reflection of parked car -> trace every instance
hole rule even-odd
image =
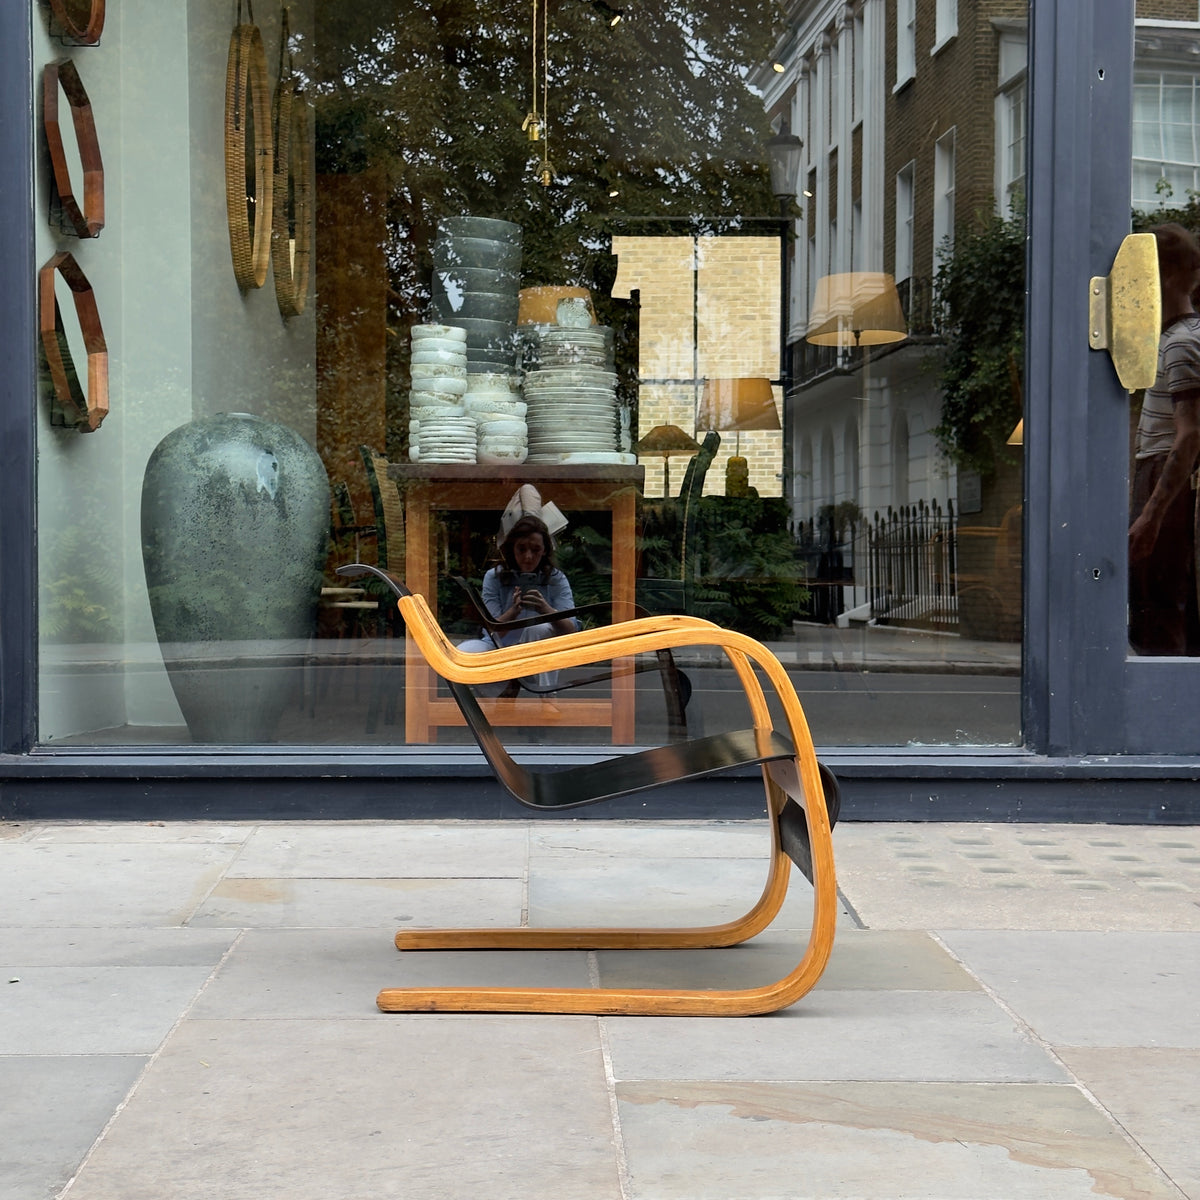
[[[1020,641],[1022,633],[1022,506],[1018,503],[1008,510],[999,526],[959,526],[957,530],[957,592],[960,629],[964,636],[985,640]]]

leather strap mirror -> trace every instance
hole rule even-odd
[[[43,75],[43,125],[63,224],[81,238],[96,238],[104,226],[104,171],[90,101],[73,61],[64,60],[46,66]],[[81,204],[76,193],[60,120],[60,94],[65,95],[70,109],[82,172],[83,195]]]
[[[41,269],[38,278],[40,340],[49,370],[53,391],[51,423],[60,426],[74,426],[81,432],[96,431],[109,412],[107,347],[94,294],[89,281],[70,252],[56,253]],[[73,359],[56,293],[56,277],[59,273],[71,291],[75,312],[87,357],[87,388],[85,394]]]
[[[63,40],[82,45],[97,45],[102,34],[105,18],[105,0],[50,0],[50,7]]]

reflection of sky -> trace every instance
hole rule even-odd
[[[439,273],[439,279],[452,311],[457,312],[461,309],[463,301],[463,285],[460,279],[448,273]]]

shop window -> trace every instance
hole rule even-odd
[[[934,175],[934,212],[933,233],[934,261],[952,252],[955,223],[955,165],[956,131],[952,129],[935,142]]]
[[[910,162],[897,173],[895,185],[895,252],[894,275],[898,282],[912,276],[914,247],[914,192],[915,162]]]
[[[851,342],[809,342],[810,305],[825,275],[897,276],[896,300],[913,295],[914,229],[927,238],[935,201],[948,219],[956,188],[952,140],[940,142],[937,187],[916,192],[912,132],[882,123],[828,151],[855,120],[889,50],[890,5],[862,6],[832,47],[798,23],[786,42],[760,5],[720,11],[689,0],[659,21],[608,23],[591,4],[550,6],[550,27],[534,38],[528,9],[496,10],[483,38],[476,5],[441,4],[436,21],[414,0],[303,4],[244,16],[230,52],[234,6],[207,0],[175,6],[128,0],[98,46],[63,48],[42,2],[30,0],[37,64],[71,58],[90,98],[110,191],[105,220],[70,221],[68,187],[46,170],[53,104],[34,161],[39,268],[70,251],[94,293],[113,375],[104,427],[85,433],[57,422],[51,378],[41,381],[38,410],[38,741],[53,747],[146,746],[267,756],[319,745],[467,759],[474,751],[436,680],[411,656],[387,596],[335,572],[352,559],[381,566],[424,591],[456,644],[481,639],[451,575],[480,583],[499,563],[505,509],[542,510],[576,603],[690,612],[758,637],[789,640],[806,592],[798,527],[832,503],[885,511],[909,491],[907,465],[893,480],[891,416],[899,398],[932,429],[940,397],[915,326],[867,333],[839,309]],[[552,695],[483,696],[492,707],[511,702],[515,747],[631,745],[661,741],[666,713],[642,675]],[[797,243],[783,245],[765,146],[791,98],[764,105],[771,54],[794,44],[795,124],[805,142]],[[237,468],[237,494],[262,508],[220,511],[191,541],[180,535],[190,489],[214,489]],[[693,702],[696,727],[714,729],[725,715],[721,669],[710,665]],[[62,102],[57,123],[74,184],[97,182]],[[252,548],[267,513],[303,543],[271,562]],[[904,78],[915,70],[915,2],[901,0],[897,44]],[[48,289],[42,333],[71,347],[77,368],[100,356],[56,323]],[[821,737],[836,744],[881,736],[826,713]],[[721,382],[759,401],[746,411],[704,405]],[[864,547],[860,576],[846,575],[847,607],[871,604]],[[1013,741],[1017,701],[1009,696],[1003,727],[988,725],[981,741]],[[285,89],[292,106],[286,130],[272,125]],[[116,102],[153,89],[154,105]],[[299,565],[283,596],[270,586]],[[911,738],[906,704],[895,738]],[[188,684],[212,685],[198,702]]]
[[[896,9],[896,74],[895,89],[901,88],[915,76],[916,64],[916,0],[897,0]]]
[[[931,53],[935,54],[939,51],[950,41],[957,36],[958,28],[958,0],[936,0],[936,18],[935,41]]]

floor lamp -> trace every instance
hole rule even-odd
[[[671,456],[681,454],[692,456],[700,450],[699,444],[682,429],[674,425],[661,425],[653,428],[631,448],[640,456],[662,456],[664,461],[664,498],[670,495],[669,460]]]
[[[732,431],[738,433],[735,454],[729,458],[726,467],[726,495],[747,495],[749,488],[749,464],[740,454],[740,432],[755,430],[780,430],[780,422],[770,380],[762,376],[706,380],[697,416],[697,431],[704,430]]]

